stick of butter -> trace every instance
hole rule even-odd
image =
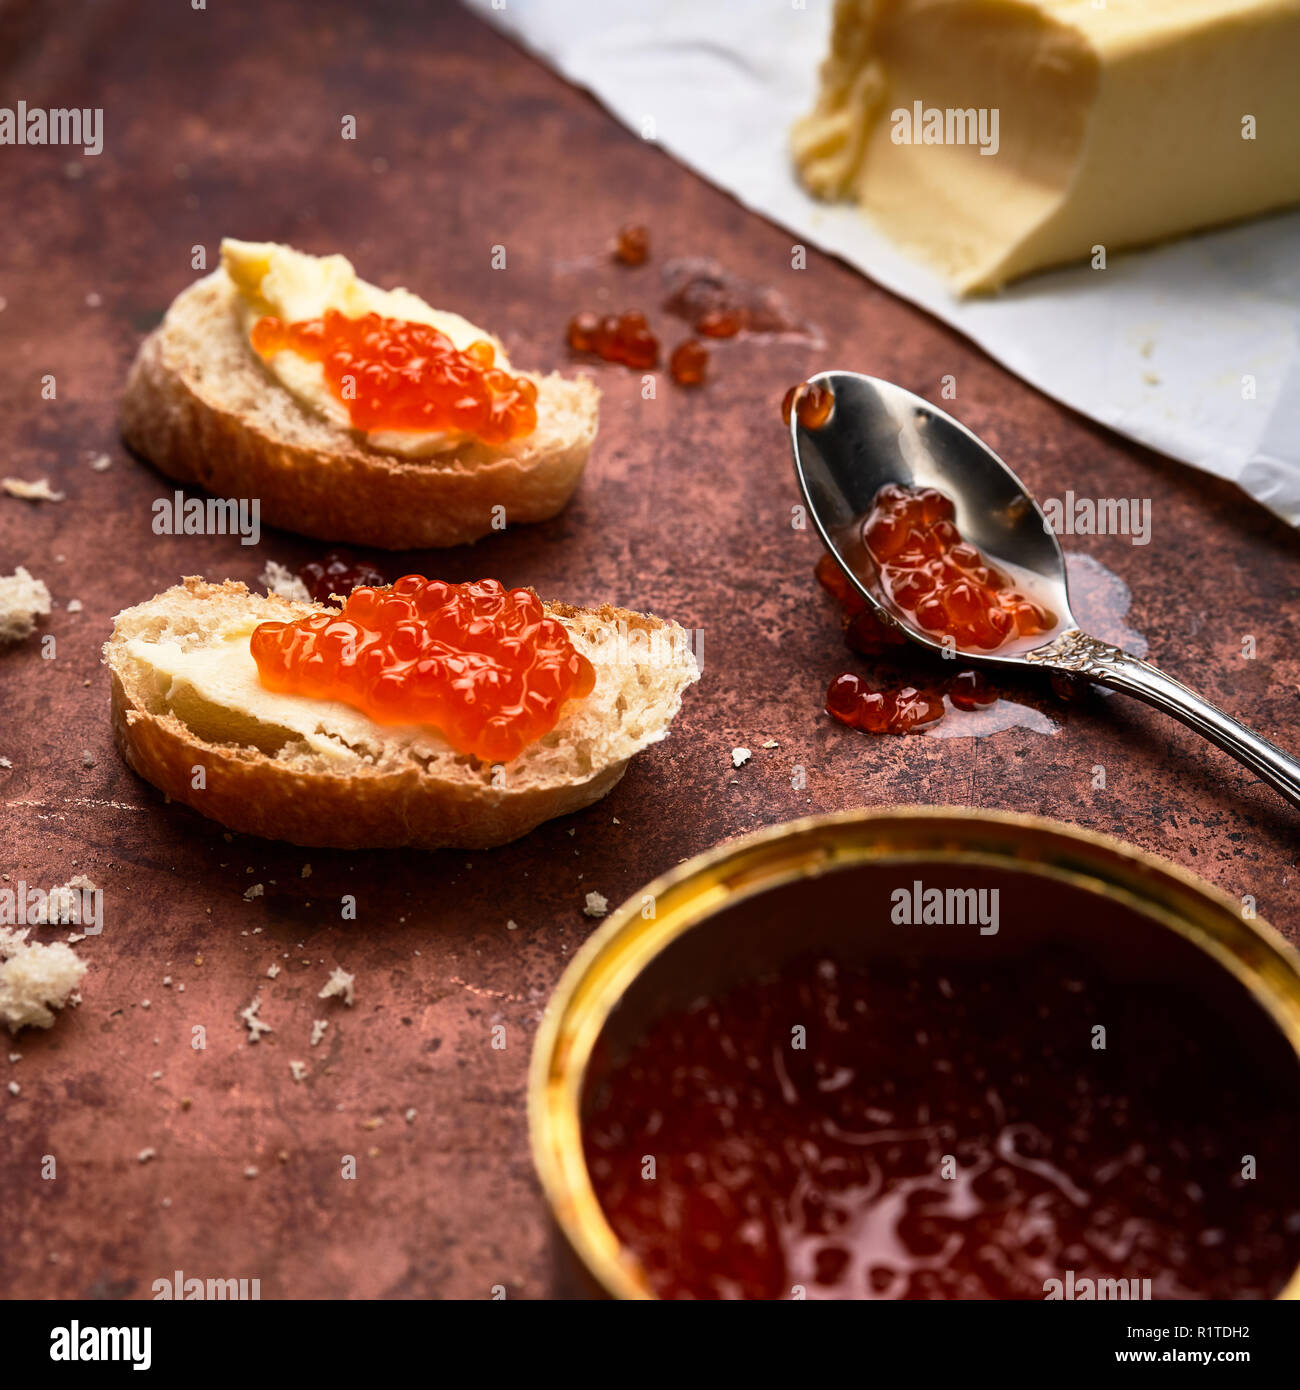
[[[963,293],[992,289],[1030,271],[1105,254],[1300,202],[1300,0],[836,0],[830,55],[823,64],[817,105],[793,130],[793,152],[802,181],[819,198],[856,199],[890,238],[932,265]]]

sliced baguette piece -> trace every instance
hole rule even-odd
[[[259,498],[262,522],[312,537],[392,549],[444,547],[470,542],[502,526],[546,520],[561,511],[577,485],[596,434],[599,392],[590,378],[526,373],[538,386],[538,426],[532,434],[497,447],[475,442],[438,458],[406,459],[378,452],[302,405],[272,377],[244,337],[237,315],[239,291],[221,268],[185,289],[173,302],[160,326],[145,339],[131,368],[120,409],[124,442],[168,477],[205,488],[219,497]]]
[[[129,766],[163,792],[233,830],[307,846],[342,847],[488,848],[513,840],[544,821],[591,805],[618,784],[632,755],[665,737],[686,689],[700,674],[681,627],[657,618],[608,606],[593,610],[546,603],[596,669],[596,686],[585,700],[570,704],[553,731],[510,762],[495,768],[453,750],[434,733],[380,725],[332,701],[311,701],[309,732],[300,722],[303,697],[289,697],[299,707],[288,726],[277,725],[259,701],[286,699],[260,689],[256,720],[199,693],[199,685],[158,669],[164,643],[188,652],[214,648],[260,621],[288,621],[320,611],[326,606],[254,593],[238,582],[213,584],[191,576],[155,598],[119,613],[103,654],[112,674],[112,717],[116,741]]]

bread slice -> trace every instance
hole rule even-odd
[[[599,392],[590,379],[525,373],[538,385],[538,423],[534,433],[498,447],[474,442],[449,455],[408,460],[372,450],[354,436],[307,409],[274,379],[244,337],[237,315],[238,291],[225,271],[220,269],[187,288],[173,302],[160,326],[145,339],[131,368],[120,412],[124,442],[173,480],[200,485],[218,497],[259,498],[262,522],[312,537],[392,549],[443,547],[470,542],[502,526],[546,520],[561,511],[578,483],[596,433]]]
[[[310,702],[310,727],[301,724],[304,697],[291,697],[297,708],[259,688],[256,719],[196,695],[198,687],[157,669],[161,651],[202,652],[261,621],[287,621],[320,611],[325,606],[250,592],[242,583],[212,584],[195,577],[119,614],[103,655],[112,673],[112,718],[117,742],[130,767],[161,790],[231,829],[300,845],[342,847],[488,848],[518,838],[545,820],[589,806],[617,785],[632,755],[665,737],[685,690],[700,674],[682,629],[657,618],[607,606],[588,610],[547,603],[595,668],[596,686],[586,699],[569,705],[554,730],[510,762],[495,768],[455,751],[433,732],[383,726],[334,701]],[[264,714],[263,700],[276,701],[284,726]]]

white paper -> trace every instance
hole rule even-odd
[[[993,298],[960,300],[929,270],[904,256],[852,206],[822,204],[808,197],[794,176],[788,146],[790,126],[812,105],[817,71],[828,41],[830,0],[811,0],[800,10],[788,0],[504,0],[467,2],[605,104],[615,116],[639,133],[652,121],[656,143],[749,207],[791,230],[800,240],[843,258],[879,283],[960,330],[1013,372],[1061,402],[1165,454],[1235,482],[1292,524],[1300,524],[1300,210],[1283,213],[1152,249],[1113,256],[1105,273],[1084,266],[1030,277]]]

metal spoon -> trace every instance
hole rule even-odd
[[[834,398],[828,416],[814,428],[806,427],[792,409],[790,435],[799,484],[815,525],[830,554],[881,617],[921,645],[986,667],[1038,667],[1082,677],[1137,697],[1180,720],[1238,760],[1295,805],[1300,807],[1300,762],[1153,665],[1082,631],[1071,613],[1064,555],[1040,508],[1009,467],[967,428],[922,398],[884,380],[834,370],[813,376],[809,383],[829,390]],[[950,637],[940,640],[914,624],[907,613],[891,604],[861,538],[862,523],[879,489],[889,483],[935,487],[954,500],[958,531],[996,564],[1020,570],[1032,598],[1048,607],[1059,621],[1049,633],[1012,639],[993,652],[958,648]]]

